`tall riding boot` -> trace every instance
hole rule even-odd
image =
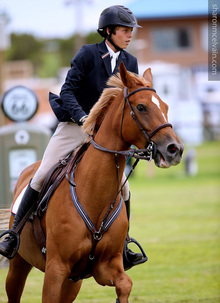
[[[126,256],[130,263],[133,263],[137,261],[142,259],[143,255],[140,253],[135,253],[132,251],[126,246]],[[129,223],[130,219],[130,192],[129,195],[129,199],[125,201],[124,201],[126,208],[128,220]],[[129,234],[129,229],[128,227],[127,240],[126,238],[126,243],[128,243],[130,239]]]
[[[37,200],[38,198],[39,192],[35,190],[31,187],[29,183],[24,194],[19,207],[15,216],[14,222],[11,230],[7,230],[9,235],[4,239],[4,241],[0,243],[0,254],[10,259],[17,245],[17,241],[18,241],[17,237],[19,237],[24,226],[27,220],[23,222],[17,231],[18,224],[19,225],[23,218],[34,205],[37,204]]]

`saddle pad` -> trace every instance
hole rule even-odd
[[[18,209],[22,199],[25,191],[28,185],[25,186],[25,187],[21,192],[17,198],[14,202],[12,206],[11,211],[12,215],[16,215]]]

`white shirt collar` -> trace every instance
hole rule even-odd
[[[116,53],[108,46],[106,42],[105,43],[107,48],[110,54],[111,59],[113,56],[117,58],[118,58],[119,54],[120,56],[120,51],[117,51]]]

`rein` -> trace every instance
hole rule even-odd
[[[150,155],[153,151],[151,146],[146,147],[148,148],[143,149],[139,149],[131,148],[128,150],[120,151],[116,150],[112,150],[104,147],[95,142],[92,136],[90,136],[90,142],[92,143],[93,147],[101,151],[111,153],[117,155],[122,155],[126,158],[132,157],[136,159],[141,159],[149,161],[153,158],[151,157],[150,156]]]

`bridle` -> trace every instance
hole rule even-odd
[[[122,132],[122,128],[124,116],[125,107],[126,103],[128,104],[130,111],[131,116],[138,125],[140,129],[143,133],[148,143],[146,148],[144,149],[131,149],[124,151],[111,150],[104,147],[95,142],[92,136],[91,137],[91,142],[94,147],[99,150],[106,152],[113,153],[116,155],[123,155],[127,158],[129,157],[133,157],[137,159],[144,159],[148,161],[151,161],[156,155],[156,145],[151,139],[158,131],[162,129],[167,127],[171,127],[172,129],[172,124],[168,123],[164,123],[156,127],[156,128],[149,132],[146,131],[141,124],[137,118],[133,110],[129,100],[129,97],[140,91],[146,90],[155,92],[156,94],[156,90],[152,88],[148,87],[142,87],[135,90],[128,94],[128,89],[129,88],[125,87],[123,92],[124,96],[124,104],[122,116],[121,121],[121,136],[124,142],[127,142],[123,139]]]
[[[128,89],[126,86],[124,89],[124,101],[125,99],[122,117],[121,122],[121,134],[123,141],[125,141],[123,138],[122,132],[122,128],[124,113],[126,102],[128,105],[130,110],[130,114],[134,120],[138,125],[140,129],[144,135],[147,140],[148,144],[146,148],[147,152],[146,150],[147,153],[150,152],[150,160],[154,158],[156,154],[156,146],[154,142],[151,139],[158,131],[162,129],[167,127],[171,127],[172,129],[172,125],[169,123],[164,123],[160,125],[154,129],[152,131],[148,132],[144,129],[139,121],[136,116],[132,108],[131,104],[129,100],[129,97],[140,91],[146,90],[155,92],[156,94],[156,90],[152,88],[148,87],[142,87],[135,90],[128,94]]]

